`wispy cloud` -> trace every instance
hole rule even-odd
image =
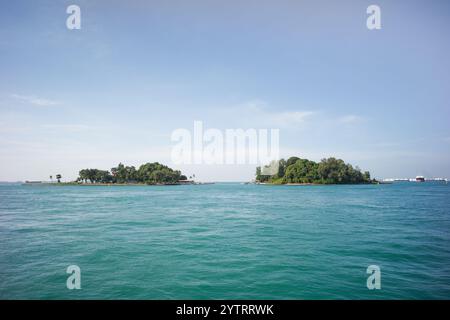
[[[22,125],[11,125],[4,122],[0,122],[0,133],[20,133],[25,132],[30,130],[30,127]]]
[[[246,114],[246,118],[247,117],[253,120],[257,123],[263,123],[266,125],[281,127],[293,127],[305,124],[310,117],[318,112],[306,110],[290,111],[272,111],[266,102],[259,100],[254,100],[256,101],[251,101],[239,106],[239,114]]]
[[[76,132],[87,131],[92,129],[92,127],[87,125],[81,124],[45,124],[41,126],[41,127],[45,129],[55,130],[59,130],[71,132]]]
[[[338,122],[346,124],[353,124],[362,122],[365,119],[362,117],[357,115],[351,114],[350,114],[338,118]]]
[[[287,112],[282,112],[271,114],[270,117],[272,117],[276,123],[293,124],[293,125],[298,124],[302,124],[313,115],[316,113],[312,111],[285,111]]]
[[[16,94],[12,94],[11,97],[22,102],[38,106],[52,106],[60,104],[60,102],[53,100],[38,97],[34,96],[29,96]]]
[[[300,107],[295,110],[287,110],[277,106],[273,106],[263,100],[251,100],[244,103],[234,106],[230,108],[226,108],[227,112],[231,112],[239,124],[243,122],[247,126],[262,126],[274,128],[280,128],[295,130],[322,126],[333,127],[348,127],[366,122],[367,118],[363,116],[355,114],[336,114],[322,110]]]

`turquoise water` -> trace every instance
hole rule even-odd
[[[440,183],[399,183],[391,185],[337,186],[264,186],[233,184],[190,186],[128,186],[106,187],[0,185],[0,298],[51,299],[128,299],[376,299],[381,298],[450,299],[450,186]],[[66,285],[66,267],[73,264],[81,268],[81,290],[67,290]],[[373,263],[381,268],[381,290],[368,290],[366,268]]]

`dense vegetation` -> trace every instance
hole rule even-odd
[[[128,183],[162,184],[171,184],[176,183],[180,180],[187,180],[186,176],[182,175],[180,171],[172,169],[159,163],[155,162],[156,163],[148,163],[141,165],[138,170],[133,166],[126,166],[121,163],[116,167],[111,168],[111,172],[106,170],[92,169],[84,169],[79,171],[79,177],[76,181],[87,183],[88,181],[91,183],[119,183],[123,184]]]
[[[281,159],[279,162],[278,172],[273,175],[262,175],[263,170],[259,166],[256,171],[256,181],[261,182],[265,182],[278,184],[295,183],[333,184],[350,184],[371,183],[370,173],[366,171],[363,174],[358,167],[353,168],[351,164],[346,164],[343,160],[334,158],[322,159],[319,163],[305,159],[296,157],[292,157],[287,160]]]

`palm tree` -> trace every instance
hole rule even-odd
[[[60,179],[62,178],[61,174],[57,174],[56,177],[58,183],[60,183]]]
[[[53,179],[52,181],[53,177],[51,174],[50,177],[51,182],[53,182]]]

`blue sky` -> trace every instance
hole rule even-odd
[[[450,74],[450,1],[383,1],[153,1],[73,1],[2,1],[0,14],[0,180],[48,179],[48,175],[61,173],[66,180],[75,179],[79,169],[91,167],[109,169],[121,161],[131,165],[159,161],[181,169],[188,174],[195,173],[199,180],[231,181],[252,179],[255,165],[229,165],[177,166],[171,164],[171,132],[178,128],[193,129],[193,120],[202,120],[206,128],[280,128],[281,155],[287,157],[293,155],[319,160],[324,157],[337,156],[372,173],[376,177],[413,177],[420,174],[432,177],[450,177],[450,108],[449,104]],[[380,5],[382,17],[382,30],[369,31],[366,27],[366,8],[371,4]],[[66,25],[66,7],[75,3],[81,7],[81,30],[67,30]]]

